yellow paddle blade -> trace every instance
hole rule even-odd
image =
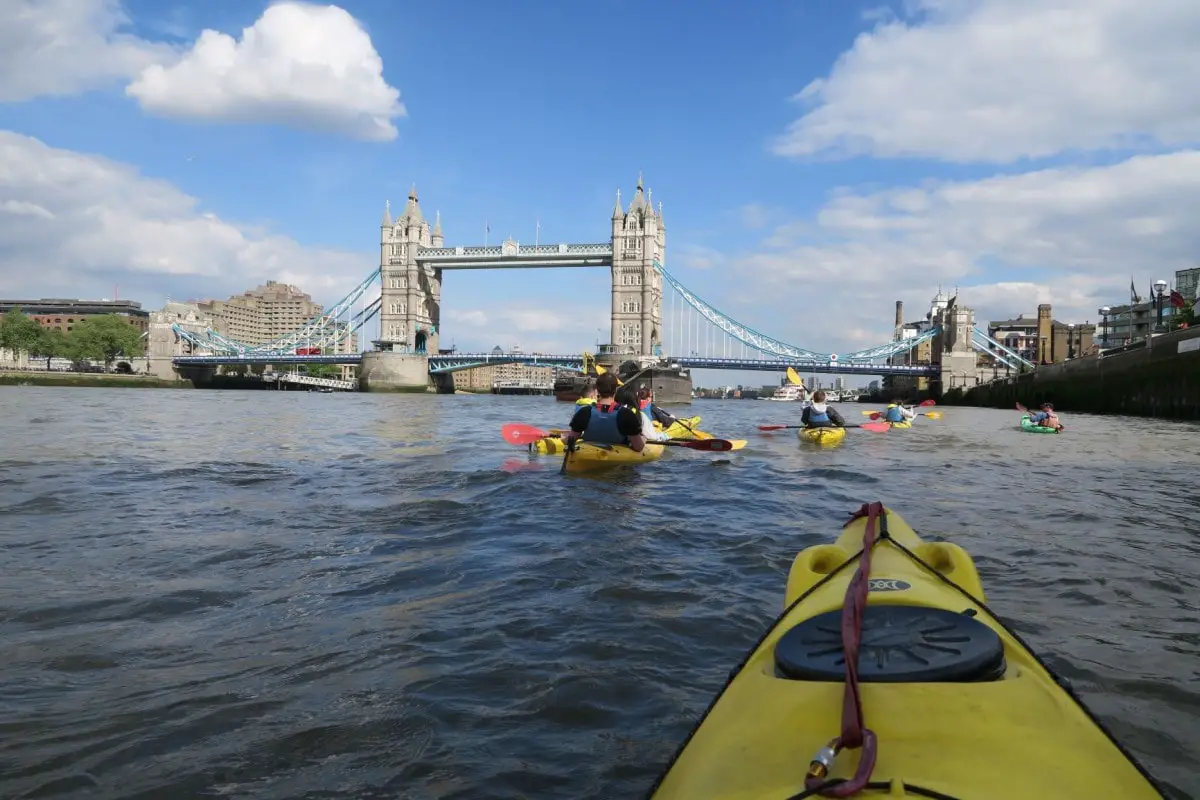
[[[600,375],[604,374],[608,371],[606,369],[598,364],[596,364],[595,367],[597,374]]]
[[[799,375],[795,371],[792,367],[787,367],[786,376],[790,383],[794,385],[803,386],[803,382]]]
[[[744,448],[747,444],[747,440],[730,440],[731,446],[732,444],[731,450],[739,450]]]
[[[943,412],[927,412],[923,415],[930,419],[939,419],[943,416]]]
[[[694,432],[695,438],[699,440],[704,439],[711,439],[716,437],[712,434],[696,429]]]

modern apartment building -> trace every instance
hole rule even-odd
[[[214,329],[223,336],[246,345],[257,345],[269,343],[296,331],[323,312],[323,306],[312,301],[311,296],[294,286],[274,281],[268,281],[264,284],[225,300],[209,300],[196,303],[201,312],[212,318]],[[348,346],[344,343],[341,348],[344,352],[356,352],[358,348],[357,335],[350,334]]]

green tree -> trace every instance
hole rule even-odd
[[[46,359],[46,369],[50,370],[50,363],[52,358],[71,358],[73,354],[72,344],[67,335],[57,328],[41,328],[39,338],[30,349],[30,355]]]
[[[341,374],[341,370],[340,366],[328,364],[308,364],[305,368],[308,375],[312,377],[327,378],[340,378]]]
[[[133,358],[142,354],[143,346],[141,335],[138,329],[129,324],[125,317],[115,314],[109,314],[101,316],[91,317],[76,324],[69,338],[73,357],[79,360],[86,359],[104,361],[106,370],[117,357]]]
[[[1182,308],[1176,309],[1171,318],[1172,327],[1177,327],[1182,323],[1187,323],[1189,326],[1195,324],[1195,313],[1194,300],[1187,300]]]
[[[0,318],[0,348],[20,352],[30,352],[36,348],[44,333],[43,329],[37,322],[17,309],[12,309]]]

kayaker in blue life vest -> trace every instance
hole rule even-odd
[[[826,404],[826,394],[822,389],[813,393],[811,403],[803,409],[801,420],[802,424],[807,428],[828,427],[845,427],[845,421],[836,409]]]
[[[650,419],[651,423],[658,422],[664,430],[677,422],[678,418],[653,403],[652,391],[644,386],[638,390],[637,397],[638,408]]]
[[[915,411],[903,405],[901,399],[896,399],[888,407],[884,415],[884,420],[890,423],[899,423],[911,421],[916,415]]]
[[[570,430],[562,435],[564,443],[580,437],[585,442],[627,445],[637,453],[643,450],[646,440],[643,430],[643,415],[635,409],[616,401],[617,379],[613,373],[606,373],[597,377],[596,384],[597,399],[595,404],[579,406],[569,424]]]
[[[1057,430],[1063,427],[1054,411],[1054,406],[1050,403],[1042,403],[1040,411],[1034,412],[1030,417],[1030,421],[1034,425],[1053,428]]]

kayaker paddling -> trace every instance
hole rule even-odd
[[[616,401],[617,379],[613,373],[605,373],[596,378],[596,404],[580,406],[570,421],[570,430],[561,435],[567,444],[578,438],[585,442],[626,445],[636,452],[642,451],[646,442],[642,413]]]
[[[916,417],[916,410],[905,406],[900,399],[896,399],[888,407],[884,415],[884,419],[890,423],[897,423],[910,422]]]
[[[826,403],[826,393],[822,390],[817,390],[812,396],[812,402],[804,408],[801,417],[802,424],[807,428],[832,427],[845,428],[845,420],[836,409]]]

